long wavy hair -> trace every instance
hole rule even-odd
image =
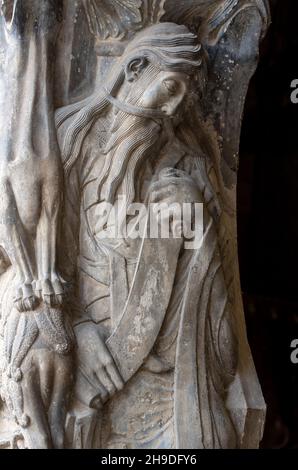
[[[202,61],[202,52],[197,36],[189,31],[187,27],[173,23],[160,23],[147,28],[135,36],[126,49],[123,55],[113,66],[105,82],[105,89],[96,90],[91,96],[79,102],[57,110],[56,115],[56,124],[58,131],[63,128],[59,138],[65,174],[68,174],[79,156],[84,139],[94,123],[111,105],[106,96],[106,92],[115,96],[124,82],[125,78],[125,67],[133,60],[141,57],[158,66],[162,69],[181,71],[191,75],[198,74]]]

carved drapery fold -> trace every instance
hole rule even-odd
[[[3,43],[0,73],[2,114],[6,108],[12,114],[3,127],[0,141],[4,164],[0,180],[7,203],[1,205],[0,345],[1,373],[0,447],[135,447],[220,448],[257,447],[262,435],[265,407],[246,337],[237,258],[236,191],[239,140],[243,107],[249,81],[257,65],[259,44],[271,20],[267,0],[103,0],[25,2],[2,0],[1,36]],[[147,205],[154,200],[204,203],[204,235],[201,247],[188,252],[182,248],[182,240],[120,239],[108,237],[109,223],[101,218],[105,201],[119,209],[120,220],[131,219],[126,213],[133,201]],[[38,383],[48,391],[38,403]],[[12,77],[15,85],[7,92],[6,77]],[[49,376],[54,377],[55,387],[48,387]],[[129,199],[122,207],[119,201],[123,195]],[[73,351],[75,329],[77,349]],[[21,161],[21,172],[14,171]],[[8,60],[17,52],[14,63]]]

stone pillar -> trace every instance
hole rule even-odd
[[[238,266],[236,193],[239,143],[243,109],[249,82],[257,66],[259,45],[271,20],[267,0],[156,0],[96,0],[68,1],[2,0],[0,67],[1,125],[0,144],[0,183],[4,196],[0,206],[0,248],[1,258],[0,297],[0,448],[257,448],[262,437],[266,408],[247,341]],[[151,209],[154,203],[174,204],[181,209],[189,207],[192,235],[184,229],[178,237],[173,218],[168,217],[168,237],[150,237]],[[142,218],[136,220],[135,204],[142,208]],[[199,232],[201,236],[199,245],[194,243]]]

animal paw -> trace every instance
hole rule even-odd
[[[41,298],[48,306],[53,307],[58,307],[62,305],[65,297],[65,291],[63,283],[60,279],[56,278],[54,280],[46,279],[39,283],[40,287]]]
[[[26,312],[35,310],[39,303],[37,296],[34,293],[33,288],[31,283],[24,283],[19,286],[15,299],[15,305],[19,312]]]

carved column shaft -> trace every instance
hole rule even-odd
[[[247,341],[240,288],[236,228],[236,190],[239,142],[243,107],[248,84],[257,64],[259,43],[269,22],[267,0],[155,0],[85,0],[77,3],[58,0],[2,1],[1,37],[5,38],[2,79],[0,154],[0,184],[3,197],[0,203],[0,246],[2,255],[0,282],[0,388],[3,405],[0,411],[0,446],[50,447],[157,448],[234,448],[257,447],[262,435],[265,406]],[[201,220],[201,244],[193,244],[196,232],[176,234],[175,217],[168,217],[169,237],[150,236],[151,205],[157,203],[187,207],[191,227]],[[136,203],[144,218],[134,220]],[[203,220],[197,216],[197,205],[202,205]]]

